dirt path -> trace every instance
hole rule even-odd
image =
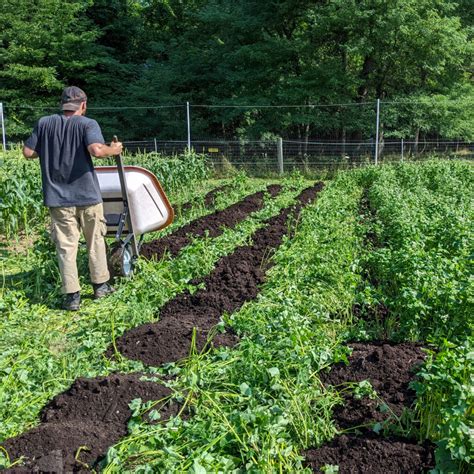
[[[265,194],[269,193],[272,197],[276,197],[281,191],[282,187],[279,185],[269,185],[265,191],[261,191],[250,195],[223,210],[214,212],[193,221],[170,234],[156,240],[143,244],[141,249],[141,253],[144,257],[149,259],[154,258],[159,259],[168,251],[172,256],[176,256],[182,248],[190,244],[193,238],[203,236],[207,233],[212,238],[216,237],[222,234],[224,227],[229,228],[233,228],[251,214],[263,208]]]

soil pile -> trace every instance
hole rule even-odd
[[[25,455],[24,467],[11,468],[8,472],[57,472],[89,470],[106,452],[108,448],[127,434],[127,423],[131,416],[129,404],[133,399],[139,398],[143,401],[160,400],[170,396],[171,390],[157,383],[139,380],[139,375],[112,375],[93,379],[80,378],[75,381],[69,390],[58,395],[43,409],[40,425],[17,437],[7,440],[3,445],[12,461]],[[166,420],[177,413],[178,407],[174,402],[155,406],[161,415],[161,420]]]
[[[409,386],[417,367],[423,362],[425,355],[420,345],[412,343],[393,344],[385,341],[368,343],[352,343],[353,352],[349,358],[349,366],[342,363],[335,364],[328,374],[320,376],[324,383],[336,386],[349,382],[358,382],[369,380],[381,400],[365,397],[358,399],[350,395],[345,396],[344,403],[335,409],[333,416],[339,428],[345,429],[366,427],[362,435],[341,435],[319,449],[308,449],[304,454],[307,465],[317,472],[325,465],[339,465],[339,473],[422,473],[434,467],[434,447],[429,441],[420,446],[414,440],[398,437],[382,437],[370,431],[375,422],[393,421],[393,416],[399,417],[405,409],[410,409],[415,399],[415,393]]]
[[[238,340],[231,330],[224,334],[219,334],[209,343],[211,332],[225,312],[230,313],[236,311],[246,302],[255,298],[271,264],[268,260],[272,251],[278,247],[289,230],[288,216],[296,216],[304,205],[313,200],[322,189],[323,183],[318,184],[303,191],[297,198],[298,204],[281,210],[279,214],[266,222],[266,226],[255,232],[252,245],[239,247],[231,254],[220,259],[211,273],[200,281],[192,282],[204,284],[204,288],[197,291],[192,295],[188,292],[179,295],[165,305],[160,313],[160,321],[140,326],[127,332],[116,341],[116,347],[126,357],[135,360],[139,360],[148,365],[156,366],[181,359],[189,354],[194,339],[195,350],[202,351],[207,344],[215,346],[233,346]],[[110,348],[107,355],[113,354]]]
[[[330,443],[318,449],[310,449],[305,452],[307,466],[312,468],[314,472],[322,472],[321,468],[326,465],[339,465],[339,474],[368,474],[381,473],[385,474],[418,473],[426,472],[434,467],[434,455],[428,445],[418,445],[416,442],[397,437],[383,438],[373,434],[367,434],[363,436],[347,435],[341,435]]]
[[[353,352],[349,358],[349,366],[342,363],[335,364],[329,373],[321,377],[325,384],[338,385],[348,382],[360,382],[368,379],[379,397],[388,406],[389,410],[380,411],[381,400],[366,398],[356,399],[351,396],[346,397],[344,404],[336,408],[334,412],[334,417],[339,427],[346,428],[353,426],[368,425],[388,418],[392,411],[398,418],[404,410],[410,408],[415,399],[415,393],[408,385],[412,381],[417,367],[424,361],[425,354],[419,344],[411,343],[394,344],[387,342],[373,342],[368,344],[362,343],[352,343]]]
[[[149,259],[154,258],[159,259],[168,251],[172,256],[176,256],[182,248],[190,244],[193,238],[204,236],[206,234],[213,238],[222,234],[224,228],[233,228],[251,214],[259,210],[263,207],[265,194],[268,193],[273,197],[277,196],[281,191],[282,187],[279,185],[269,185],[265,191],[257,192],[230,206],[223,210],[214,212],[201,218],[197,219],[178,229],[174,232],[162,238],[143,244],[141,248],[141,253],[144,257]]]

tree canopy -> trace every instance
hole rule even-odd
[[[73,84],[85,89],[89,97],[90,115],[97,118],[108,134],[118,133],[125,139],[151,138],[178,139],[185,137],[185,102],[192,103],[193,135],[205,138],[263,138],[277,135],[290,138],[324,137],[361,139],[372,137],[376,98],[383,100],[381,121],[386,136],[412,137],[420,134],[469,139],[474,138],[473,33],[473,15],[469,0],[237,0],[109,0],[3,0],[0,15],[2,47],[0,53],[0,100],[4,102],[9,136],[14,139],[23,138],[36,118],[57,108],[61,87]],[[264,108],[259,106],[304,105],[315,104],[319,107]],[[122,110],[104,110],[93,107],[138,107]],[[197,107],[203,105],[231,105],[235,107]],[[178,107],[156,108],[161,105],[174,105]]]

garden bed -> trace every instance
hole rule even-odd
[[[289,231],[289,217],[296,218],[301,208],[314,199],[323,187],[322,182],[300,193],[297,199],[298,204],[282,210],[253,235],[253,244],[237,248],[232,254],[221,259],[212,273],[201,280],[193,282],[206,287],[192,295],[188,293],[178,296],[167,304],[160,314],[160,321],[152,325],[144,325],[130,331],[116,341],[115,346],[125,356],[138,359],[150,365],[158,365],[179,360],[188,354],[194,333],[198,349],[202,349],[205,345],[212,327],[216,325],[224,312],[231,312],[237,309],[245,302],[256,297],[259,283],[263,283],[265,272],[271,265],[268,260],[272,250],[279,246],[283,238]],[[3,445],[13,460],[25,455],[25,468],[54,471],[62,463],[62,470],[89,469],[104,455],[107,449],[126,434],[128,421],[131,415],[129,404],[133,399],[140,398],[144,401],[162,399],[171,395],[171,390],[159,384],[139,381],[138,375],[114,375],[93,379],[78,379],[69,390],[59,395],[44,409],[39,426],[19,436],[6,441]],[[237,340],[232,333],[217,334],[213,341],[215,346],[236,344]],[[161,409],[161,420],[165,420],[177,412],[176,403]],[[74,424],[80,428],[73,436],[69,435]]]
[[[259,210],[263,207],[265,194],[267,193],[274,197],[280,193],[282,188],[278,185],[269,185],[266,191],[260,191],[250,195],[238,202],[222,210],[214,212],[195,220],[164,237],[144,244],[141,249],[141,253],[145,258],[152,259],[150,258],[161,259],[166,252],[175,257],[182,248],[190,244],[193,238],[207,235],[210,237],[216,237],[222,234],[224,227],[229,228],[233,228],[240,222],[247,218],[250,214]]]
[[[147,365],[158,366],[165,363],[175,361],[188,355],[194,339],[196,351],[201,351],[208,341],[210,332],[224,313],[232,313],[241,307],[245,302],[255,298],[259,290],[259,286],[264,280],[265,273],[271,265],[269,258],[273,249],[277,248],[290,229],[289,217],[295,218],[301,207],[315,198],[322,188],[322,182],[304,191],[297,198],[299,204],[281,210],[279,214],[267,221],[266,226],[256,232],[252,237],[253,243],[236,249],[233,253],[222,258],[216,265],[215,269],[206,277],[193,283],[205,286],[192,294],[185,292],[167,303],[160,313],[160,320],[156,323],[142,325],[127,332],[115,342],[115,348],[128,358],[141,361]],[[212,343],[216,346],[236,344],[237,338],[230,332],[226,334],[217,334]],[[110,348],[109,355],[113,352]]]

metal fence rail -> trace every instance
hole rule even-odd
[[[303,141],[279,139],[275,141],[237,141],[203,140],[191,142],[191,147],[196,153],[205,154],[213,168],[225,170],[230,168],[243,169],[249,172],[274,172],[278,173],[295,170],[306,171],[328,169],[353,168],[375,163],[376,146],[373,140],[356,142],[352,141],[339,142],[335,141]],[[474,159],[474,142],[441,140],[425,141],[389,139],[379,142],[377,162],[381,163],[390,161],[419,160],[428,158],[434,155],[441,155],[448,158]],[[166,156],[182,154],[188,149],[188,141],[163,141],[154,139],[145,141],[124,141],[125,150],[129,153],[155,153]]]

